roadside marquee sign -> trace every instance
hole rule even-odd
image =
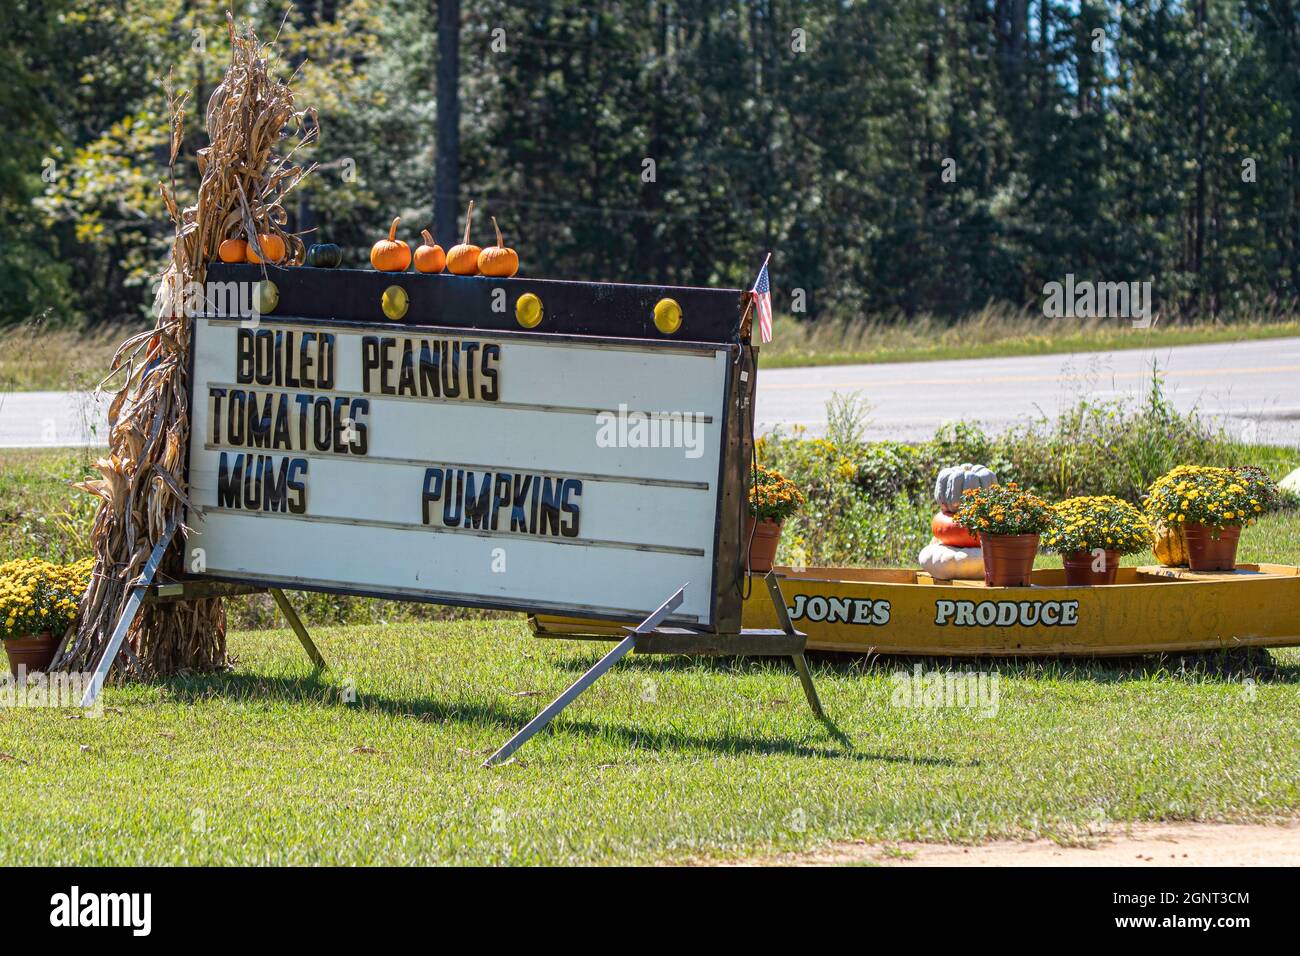
[[[739,629],[745,485],[750,453],[754,357],[739,337],[739,291],[326,270],[213,265],[209,284],[274,282],[278,300],[270,314],[205,313],[193,320],[188,536],[194,576],[234,582],[505,609],[536,610],[637,622],[685,584],[684,600],[665,623],[707,631]],[[667,297],[681,306],[681,328],[669,335],[654,325],[654,305]],[[400,321],[388,320],[380,303],[395,285],[409,305]],[[543,316],[535,329],[521,328],[522,300]]]

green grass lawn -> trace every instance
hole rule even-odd
[[[653,862],[763,854],[808,848],[836,839],[979,840],[992,837],[1048,835],[1066,841],[1132,820],[1261,820],[1292,816],[1300,806],[1299,653],[1289,649],[1258,657],[1254,672],[1222,672],[1220,658],[1121,665],[997,663],[999,708],[994,718],[959,709],[928,710],[891,706],[892,673],[912,663],[821,660],[814,667],[825,706],[852,743],[838,743],[808,712],[792,670],[774,663],[695,663],[679,658],[633,658],[610,673],[505,767],[480,769],[482,759],[596,658],[590,644],[530,640],[520,620],[324,629],[315,635],[333,669],[318,680],[287,630],[236,634],[234,674],[109,689],[105,717],[80,719],[52,710],[19,710],[0,716],[0,864],[302,863],[325,864]]]
[[[595,660],[606,645],[534,640],[518,615],[485,621],[394,620],[388,624],[321,627],[328,608],[306,603],[309,624],[332,669],[317,677],[288,630],[232,633],[233,672],[108,689],[102,718],[42,708],[0,711],[0,864],[653,862],[769,855],[843,839],[976,841],[1001,836],[1075,839],[1134,820],[1267,820],[1300,816],[1300,650],[1103,662],[923,661],[924,668],[981,669],[998,679],[997,713],[893,706],[894,675],[918,662],[823,655],[813,661],[822,700],[848,741],[837,739],[810,715],[793,671],[781,663],[628,658],[505,766],[484,771],[481,761]],[[70,558],[84,554],[85,517],[66,490],[93,452],[0,452],[0,560],[23,553]],[[1300,512],[1271,514],[1243,536],[1240,560],[1300,563]],[[1281,471],[1295,452],[1258,449],[1253,457]]]

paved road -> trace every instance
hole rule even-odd
[[[1100,398],[1141,395],[1149,386],[1153,359],[1159,361],[1170,397],[1181,410],[1197,407],[1245,440],[1300,445],[1300,337],[1160,349],[992,359],[768,370],[759,373],[758,425],[761,432],[803,424],[812,435],[824,432],[826,403],[833,393],[858,393],[870,406],[867,437],[924,440],[945,420],[974,419],[994,431],[1039,414],[1052,412],[1084,395]],[[105,404],[85,393],[37,392],[0,395],[0,447],[103,445]]]
[[[923,440],[943,422],[958,419],[978,420],[993,432],[1040,414],[1052,414],[1084,395],[1103,399],[1141,395],[1150,388],[1152,361],[1158,361],[1166,383],[1166,393],[1180,410],[1196,407],[1244,440],[1300,446],[1300,337],[1157,349],[954,361],[760,370],[757,427],[762,432],[804,424],[811,434],[825,433],[826,403],[833,393],[856,393],[870,405],[867,435],[872,439]]]

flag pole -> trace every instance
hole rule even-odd
[[[742,333],[742,337],[746,327],[746,322],[749,318],[754,303],[753,288],[751,284],[751,289],[747,290],[746,299],[746,307],[741,319],[740,326]],[[758,274],[761,275],[762,271],[769,263],[772,256],[770,251],[766,256]]]

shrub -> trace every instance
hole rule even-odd
[[[1180,413],[1168,400],[1155,368],[1146,398],[1136,407],[1125,401],[1099,402],[1084,398],[1052,419],[1045,417],[1017,428],[998,439],[989,457],[1005,457],[1013,468],[1007,476],[994,467],[1002,480],[1011,478],[1052,498],[1111,495],[1139,504],[1152,480],[1179,464],[1193,459],[1225,465],[1228,446],[1221,432],[1211,427],[1196,412]]]
[[[922,453],[917,447],[896,441],[882,441],[865,445],[858,457],[853,480],[862,494],[880,501],[887,501],[903,494],[910,502],[925,502],[930,485]]]

